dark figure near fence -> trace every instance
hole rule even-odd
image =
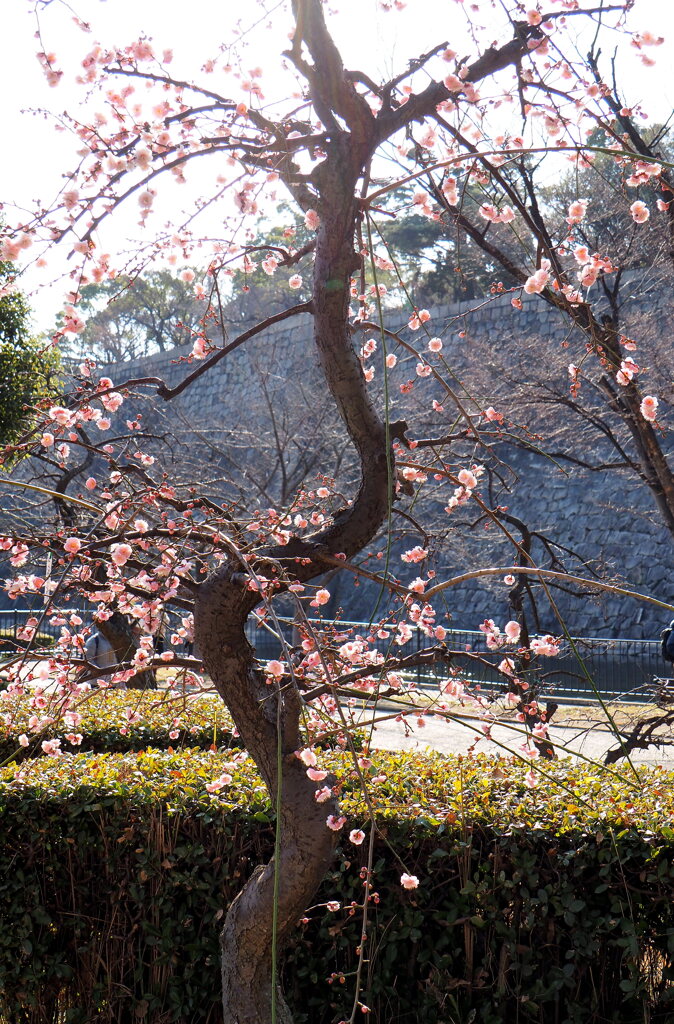
[[[662,631],[661,636],[661,650],[663,659],[668,662],[674,663],[674,619],[667,628]]]

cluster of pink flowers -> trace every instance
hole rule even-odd
[[[528,294],[533,294],[542,292],[550,279],[549,265],[548,267],[542,265],[535,273],[528,278],[524,285],[524,291]],[[542,261],[546,263],[549,261]]]
[[[420,546],[418,545],[413,548],[405,552],[401,556],[401,560],[408,563],[417,563],[422,561],[428,556],[428,551]]]
[[[428,310],[424,309],[413,312],[410,318],[408,324],[409,329],[415,331],[419,329],[425,323],[431,319],[431,315]]]

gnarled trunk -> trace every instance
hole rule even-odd
[[[118,664],[132,661],[137,647],[137,641],[132,624],[119,612],[114,612],[109,619],[100,621],[97,625],[98,630],[110,644],[114,651]],[[156,674],[153,668],[138,671],[127,681],[126,686],[130,689],[151,689],[157,686]]]
[[[337,836],[327,825],[328,816],[338,811],[336,796],[318,804],[315,798],[317,785],[306,776],[306,767],[294,756],[298,746],[301,699],[291,679],[275,690],[268,685],[256,665],[244,631],[246,619],[260,597],[246,588],[244,566],[235,561],[219,568],[199,589],[195,601],[195,639],[205,667],[231,713],[248,750],[258,766],[277,811],[280,833],[277,948],[281,949],[310,902],[330,864]],[[326,570],[321,555],[355,555],[373,538],[386,516],[392,491],[392,456],[388,434],[370,399],[358,358],[352,347],[349,324],[350,279],[360,260],[353,247],[359,212],[354,190],[374,141],[336,130],[323,162],[316,170],[316,186],[325,203],[318,203],[321,220],[315,251],[313,300],[314,338],[324,379],[360,460],[361,478],[357,498],[318,533],[259,553],[265,568],[271,559],[292,577],[305,582]],[[275,860],[258,869],[229,909],[222,934],[223,1005],[226,1024],[270,1024],[272,993],[272,945]],[[278,993],[277,1021],[290,1024],[291,1013]],[[322,24],[321,4],[311,3],[311,15]],[[353,91],[353,86],[337,74],[332,84]],[[321,30],[305,19],[304,30]],[[369,109],[364,120],[371,124]]]
[[[242,631],[249,609],[257,601],[236,582],[236,567],[223,567],[201,587],[195,608],[196,638],[207,670],[230,709],[247,748],[259,768],[277,811],[280,835],[277,944],[280,951],[330,866],[337,834],[326,826],[327,816],[338,809],[335,796],[320,804],[315,800],[316,783],[307,778],[305,765],[294,756],[299,744],[299,698],[293,687],[271,688],[254,664],[253,651]],[[228,1024],[269,1024],[271,1017],[272,985],[272,952],[276,862],[273,858],[267,865],[258,868],[229,909],[221,936],[224,1020]],[[277,991],[277,1019],[282,1024],[291,1022],[290,1011]],[[328,777],[324,784],[335,782]]]

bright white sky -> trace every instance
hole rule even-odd
[[[192,78],[206,58],[216,55],[219,43],[233,41],[234,3],[197,0],[181,3],[170,0],[72,0],[75,12],[91,21],[92,35],[83,34],[74,24],[66,6],[54,0],[41,15],[42,45],[35,38],[36,25],[30,0],[13,0],[11,15],[3,23],[3,58],[0,64],[0,94],[3,98],[0,123],[5,144],[0,169],[0,201],[5,202],[6,220],[15,221],[17,209],[29,210],[38,199],[48,204],[62,184],[62,173],[75,165],[72,138],[56,131],[49,117],[27,111],[45,109],[54,113],[75,108],[82,102],[82,90],[71,84],[83,57],[96,39],[107,45],[130,43],[143,33],[152,38],[155,52],[171,46],[175,54],[171,72]],[[337,14],[331,26],[348,65],[382,80],[403,69],[408,59],[446,39],[459,53],[474,53],[457,0],[409,0],[403,13],[382,11],[377,0],[336,0]],[[648,51],[657,61],[655,68],[645,69],[624,46],[622,81],[629,86],[629,104],[641,103],[652,121],[665,121],[674,107],[674,9],[664,0],[637,0],[630,24],[666,37],[665,45]],[[274,30],[258,28],[242,66],[265,68],[263,87],[267,96],[289,93],[279,68],[279,51],[285,47],[284,26],[291,27],[287,0],[266,0],[267,9],[276,11]],[[61,289],[42,289],[31,294],[37,329],[49,329],[61,302]],[[56,54],[58,66],[66,72],[61,86],[50,89],[34,55],[42,47]],[[498,33],[498,9],[488,14],[495,41],[507,37]],[[249,17],[255,5],[250,1],[238,7]],[[60,269],[54,261],[51,277]]]

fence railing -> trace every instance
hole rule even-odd
[[[618,698],[635,701],[647,699],[653,694],[656,680],[671,673],[671,666],[662,659],[660,640],[589,638],[573,638],[576,654],[568,641],[562,641],[558,656],[536,658],[536,681],[545,695],[559,700],[596,699],[598,695],[607,700]],[[483,687],[500,688],[505,680],[496,667],[508,650],[488,651],[483,633],[476,631],[448,630],[445,642],[450,649],[480,655],[480,661],[457,658],[456,663],[470,681]],[[339,622],[337,627],[341,634],[374,638],[370,641],[382,654],[407,655],[428,645],[429,641],[420,630],[415,629],[410,640],[402,647],[394,643],[395,628],[391,627],[385,637],[369,631],[367,622]],[[0,611],[0,656],[22,645],[20,634],[32,612],[11,609]],[[272,632],[250,620],[246,634],[262,661],[282,656],[282,646]],[[447,674],[446,666],[438,665],[432,669],[417,667],[411,673],[420,687],[435,687]],[[59,638],[62,624],[52,624],[48,615],[39,625],[40,635]],[[281,624],[287,643],[292,646],[296,641],[291,623],[282,619]],[[80,611],[83,620],[87,614]]]
[[[671,666],[662,659],[660,640],[593,638],[583,637],[561,642],[559,654],[553,657],[540,656],[536,660],[536,682],[544,695],[559,700],[595,700],[599,695],[604,701],[619,698],[629,701],[642,701],[651,697],[658,679],[669,674]],[[480,655],[480,661],[457,658],[457,663],[470,681],[483,687],[501,688],[505,678],[496,668],[509,650],[488,651],[484,635],[481,631],[448,630],[444,641],[450,649]],[[430,644],[420,629],[415,629],[411,638],[402,648],[394,644],[395,628],[390,629],[388,637],[377,637],[377,631],[369,632],[367,622],[339,622],[342,632],[374,638],[370,641],[381,653],[405,656]],[[247,636],[255,647],[259,658],[266,660],[277,658],[283,653],[275,635],[250,623]],[[441,664],[430,670],[419,665],[413,672],[419,687],[432,687],[447,676],[447,668]],[[291,623],[281,622],[288,645],[293,645],[293,632]]]

